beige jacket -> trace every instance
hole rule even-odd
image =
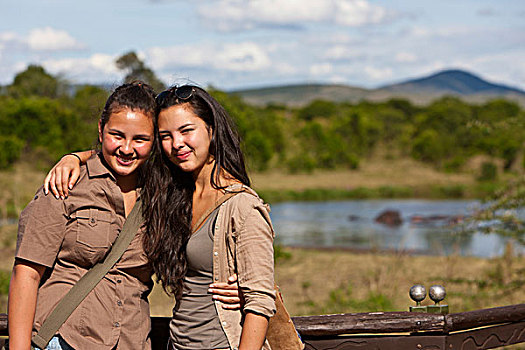
[[[220,321],[232,349],[237,349],[240,339],[244,312],[249,311],[271,318],[275,312],[274,265],[273,245],[274,233],[269,214],[269,209],[251,188],[244,186],[244,192],[237,194],[222,204],[216,219],[213,252],[213,275],[214,281],[225,282],[230,275],[237,272],[239,287],[245,299],[242,313],[237,310],[229,310],[223,309],[221,303],[216,301],[216,307]],[[231,192],[240,190],[240,185],[233,185],[228,188]],[[271,349],[267,341],[262,349]]]

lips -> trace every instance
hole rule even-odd
[[[187,151],[185,152],[179,152],[175,154],[175,157],[179,160],[185,160],[190,156],[191,152],[192,151]]]
[[[128,166],[132,164],[135,159],[134,157],[127,157],[120,155],[117,154],[116,157],[118,163],[124,166]]]

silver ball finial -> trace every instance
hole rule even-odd
[[[440,285],[434,285],[430,287],[429,291],[429,295],[430,299],[434,301],[437,304],[443,300],[444,300],[446,295],[446,291],[444,287]]]
[[[424,286],[419,284],[416,284],[410,288],[409,294],[412,300],[414,300],[419,306],[419,303],[425,299],[426,295],[426,290]]]

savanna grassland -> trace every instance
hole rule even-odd
[[[525,156],[525,111],[516,103],[500,99],[472,105],[454,97],[444,97],[425,106],[414,105],[407,100],[395,99],[382,102],[338,102],[315,100],[304,106],[283,105],[251,106],[237,96],[210,88],[211,92],[232,116],[240,134],[255,188],[269,204],[284,200],[321,200],[355,198],[484,198],[512,179],[523,179]],[[364,252],[276,247],[276,279],[282,290],[288,310],[294,315],[351,312],[406,310],[410,304],[407,291],[414,283],[446,285],[448,293],[447,301],[452,312],[524,302],[525,298],[525,257],[515,255],[510,245],[505,255],[494,259],[462,257],[416,256],[400,253]],[[0,88],[0,242],[0,311],[4,311],[16,239],[16,219],[41,183],[47,170],[62,154],[76,150],[92,148],[97,135],[97,119],[109,91],[97,86],[86,85],[73,87],[36,66],[31,66],[16,77],[12,84]],[[171,313],[172,302],[157,286],[150,297],[153,315],[167,315]],[[522,207],[525,193],[521,188],[510,202]],[[523,236],[523,226],[510,221],[506,227]]]

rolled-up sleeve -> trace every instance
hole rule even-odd
[[[65,212],[64,201],[55,199],[53,196],[44,194],[41,188],[36,194],[34,198],[21,213],[19,221],[16,252],[14,257],[26,260],[49,267],[52,267],[59,251],[65,234],[65,226],[67,222],[67,216]]]
[[[267,210],[262,203],[252,203],[248,207],[245,217],[237,234],[236,262],[237,266],[239,285],[245,299],[244,312],[249,311],[269,317],[273,316],[275,312],[274,266],[274,259],[273,242],[274,234]]]

